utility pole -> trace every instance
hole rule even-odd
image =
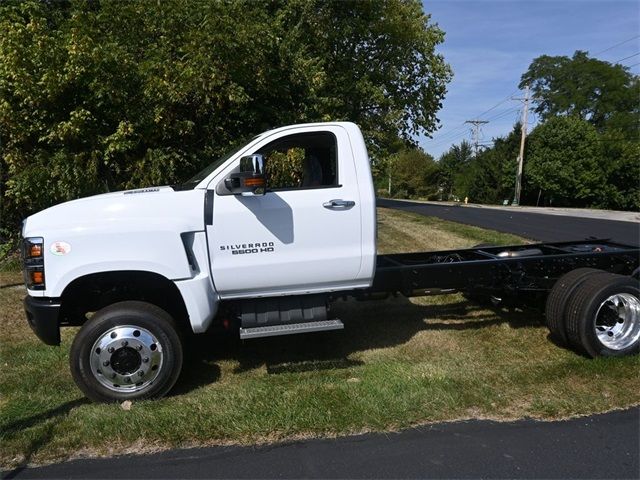
[[[469,120],[464,122],[473,125],[473,140],[474,146],[475,156],[476,158],[478,154],[479,144],[479,135],[480,125],[490,123],[485,120]]]
[[[517,161],[518,163],[515,185],[514,197],[512,205],[519,205],[520,203],[522,180],[524,157],[524,150],[527,131],[527,120],[529,107],[530,95],[529,85],[525,86],[525,98],[511,98],[514,100],[522,101],[524,105],[523,109],[521,131],[521,138],[519,154]]]

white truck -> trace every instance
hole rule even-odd
[[[173,387],[182,368],[182,337],[216,328],[237,329],[242,339],[344,328],[340,319],[330,318],[328,304],[337,297],[351,296],[364,300],[399,293],[409,296],[461,291],[471,298],[525,304],[546,303],[547,325],[558,339],[591,356],[637,354],[640,344],[640,305],[638,283],[638,249],[602,240],[506,247],[479,247],[463,250],[376,256],[376,202],[367,150],[360,130],[354,123],[334,122],[289,126],[265,132],[206,168],[184,185],[156,187],[98,195],[57,205],[26,218],[22,231],[27,320],[36,334],[45,344],[60,345],[60,326],[82,326],[70,349],[70,370],[79,388],[91,399],[104,402],[161,397]]]

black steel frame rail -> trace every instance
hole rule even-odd
[[[588,240],[576,242],[544,243],[512,246],[478,247],[471,249],[384,255],[379,256],[373,284],[363,294],[396,293],[411,296],[440,293],[444,290],[454,290],[517,295],[523,293],[547,293],[559,277],[571,270],[582,267],[589,267],[625,275],[637,274],[640,261],[640,248],[620,244],[604,240]]]

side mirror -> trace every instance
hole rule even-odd
[[[266,191],[266,178],[264,164],[264,157],[260,153],[246,156],[240,158],[239,173],[232,173],[229,177],[224,180],[226,188],[232,193],[236,195],[240,194],[245,196],[258,195],[264,195]]]

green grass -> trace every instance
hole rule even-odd
[[[68,349],[75,330],[63,330],[63,345],[58,348],[43,346],[28,329],[21,306],[23,287],[0,288],[0,360],[2,364],[0,380],[0,462],[5,469],[26,463],[42,463],[76,457],[150,451],[177,446],[257,443],[320,436],[333,436],[374,430],[388,431],[423,423],[466,418],[515,419],[523,416],[548,419],[595,413],[640,403],[639,357],[590,360],[552,344],[538,313],[485,310],[456,295],[410,299],[396,298],[373,302],[340,301],[334,305],[334,313],[345,322],[345,331],[248,341],[243,344],[233,336],[201,336],[190,339],[184,373],[171,396],[157,401],[135,402],[129,412],[116,405],[90,404],[76,388],[68,371]],[[513,244],[523,242],[518,237],[382,209],[379,218],[379,248],[381,252],[467,247],[477,243]],[[20,281],[20,273],[5,272],[0,280],[4,285]]]

